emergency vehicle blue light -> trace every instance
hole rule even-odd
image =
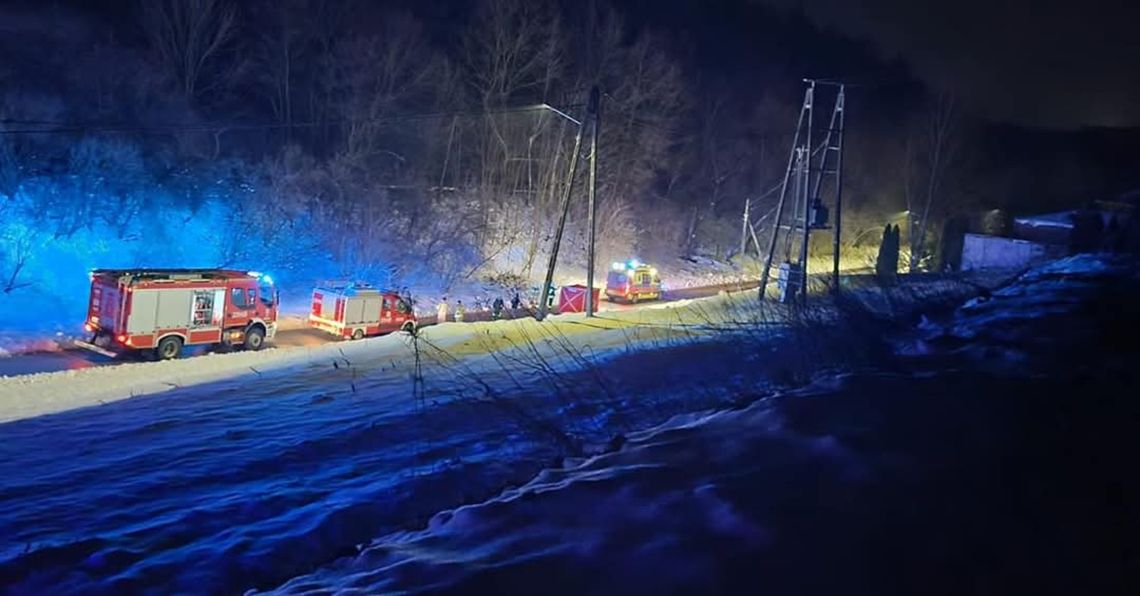
[[[256,278],[263,283],[272,285],[274,283],[272,277],[267,274],[255,271],[248,271],[247,274],[248,275]]]
[[[629,263],[628,264],[630,269],[634,269],[640,266],[642,264],[636,259],[630,259]]]
[[[619,262],[614,262],[612,265],[612,269],[620,271],[625,269],[625,265],[623,263]]]

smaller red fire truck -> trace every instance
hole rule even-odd
[[[337,336],[356,340],[399,330],[413,331],[417,324],[417,319],[408,300],[391,291],[383,291],[366,284],[339,282],[322,285],[314,289],[309,320],[311,326]]]
[[[639,262],[634,259],[625,263],[615,262],[607,277],[605,293],[609,301],[622,301],[630,303],[635,303],[641,300],[662,298],[661,282],[656,268]]]
[[[260,350],[276,334],[278,295],[270,277],[256,272],[216,269],[135,269],[131,270],[96,270],[91,273],[91,287],[86,329],[94,334],[90,342],[75,342],[79,346],[113,357],[125,352],[145,350],[158,359],[176,359],[187,345],[240,346],[252,350]]]

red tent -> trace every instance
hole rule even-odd
[[[561,286],[559,298],[558,313],[570,313],[585,312],[586,306],[586,294],[587,290],[586,286],[581,285]],[[600,289],[596,287],[593,291],[593,311],[597,313],[600,294]]]

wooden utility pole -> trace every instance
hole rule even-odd
[[[742,259],[746,250],[750,219],[750,197],[746,201],[743,215],[741,239],[740,242],[740,254]]]
[[[598,134],[600,115],[600,89],[595,85],[591,91],[587,116],[590,122],[591,132],[591,144],[589,166],[588,213],[588,227],[587,292],[585,301],[586,317],[593,317],[596,306],[594,302],[594,288],[596,229],[596,199],[598,148]]]
[[[598,120],[600,97],[600,89],[595,85],[591,91],[587,117],[580,122],[576,135],[564,189],[559,220],[540,297],[540,304],[535,318],[540,321],[546,318],[549,308],[549,296],[553,286],[553,278],[561,242],[569,210],[570,200],[576,175],[584,130],[589,123],[591,134],[591,147],[588,198],[588,228],[588,259],[586,305],[588,316],[592,316],[593,302],[593,279],[595,255],[596,175],[597,162]]]
[[[543,286],[539,298],[540,302],[538,311],[536,315],[537,320],[542,321],[548,313],[549,301],[549,295],[552,288],[554,271],[557,263],[557,258],[568,212],[573,185],[578,163],[585,121],[579,124],[575,140],[565,184],[561,207],[561,212],[553,244],[549,258],[547,270]]]
[[[801,284],[799,289],[801,301],[806,303],[808,292],[808,275],[810,240],[812,203],[814,196],[809,196],[808,177],[810,173],[810,167],[812,156],[812,143],[814,107],[810,106],[807,113],[807,133],[805,137],[805,145],[803,155],[803,179],[801,184],[803,200],[802,225],[802,246],[800,254],[800,264]],[[813,80],[810,84],[814,90],[815,84]]]

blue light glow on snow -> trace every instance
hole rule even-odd
[[[305,294],[315,280],[351,274],[324,249],[315,225],[307,218],[266,214],[252,209],[243,212],[241,198],[216,191],[201,193],[206,196],[190,201],[161,189],[145,189],[148,199],[132,217],[103,215],[96,209],[74,209],[97,216],[70,224],[62,220],[71,210],[51,203],[61,199],[53,194],[51,180],[22,186],[13,196],[0,196],[0,332],[27,331],[79,331],[83,325],[88,297],[91,270],[103,268],[226,268],[274,272],[262,281],[284,288],[283,292]],[[74,203],[90,202],[101,204],[97,197],[77,195],[69,197]],[[369,266],[386,269],[388,264],[376,263]],[[8,283],[16,271],[15,283]]]

